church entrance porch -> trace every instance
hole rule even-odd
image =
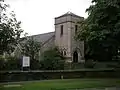
[[[73,54],[73,62],[76,63],[78,62],[78,54],[76,50]]]
[[[73,51],[72,55],[72,59],[73,63],[84,63],[85,61],[83,57],[84,57],[81,52],[79,48],[77,48]]]

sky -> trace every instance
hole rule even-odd
[[[16,15],[17,20],[21,21],[22,22],[21,26],[24,31],[25,32],[29,34],[27,35],[32,35],[44,33],[51,32],[55,30],[54,27],[54,18],[62,15],[63,14],[67,13],[69,11],[73,13],[86,18],[88,15],[85,11],[91,4],[91,0],[5,0],[6,3],[10,5],[10,10],[14,11]]]

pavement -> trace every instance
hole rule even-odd
[[[120,87],[107,87],[105,88],[89,88],[79,89],[75,89],[78,90],[120,90]]]

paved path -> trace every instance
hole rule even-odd
[[[106,88],[91,88],[79,89],[75,89],[78,90],[120,90],[120,87],[108,87]]]

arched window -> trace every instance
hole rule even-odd
[[[60,52],[62,56],[64,55],[62,50],[61,52]]]
[[[64,57],[66,55],[66,51],[64,51]]]

